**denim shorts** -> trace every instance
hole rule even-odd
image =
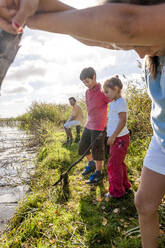
[[[144,166],[151,170],[160,174],[165,175],[165,152],[162,148],[158,143],[155,137],[153,136],[147,152],[146,156],[144,160]]]

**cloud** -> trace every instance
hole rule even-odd
[[[81,1],[73,0],[62,0],[62,2],[63,2],[70,5],[75,7],[76,8],[85,8],[90,6],[94,6],[99,4],[103,2],[105,0],[85,0]]]
[[[15,88],[12,90],[8,90],[9,95],[10,93],[13,94],[25,93],[27,89],[25,87],[21,86],[16,88]]]
[[[24,64],[24,65],[19,67],[19,70],[17,67],[10,71],[10,73],[7,77],[8,80],[17,80],[21,81],[29,77],[38,77],[36,76],[43,77],[46,73],[46,69],[43,67],[39,65],[37,65],[33,63],[27,63],[29,64]]]
[[[97,78],[99,82],[103,83],[104,80],[115,74],[123,75],[124,74],[130,77],[139,75],[141,72],[137,66],[137,62],[138,56],[132,51],[127,52],[121,51],[113,51],[106,49],[95,47],[90,47],[82,44],[69,36],[39,31],[33,31],[26,28],[21,44],[21,47],[14,62],[10,68],[2,85],[2,90],[0,100],[0,116],[16,116],[24,113],[33,101],[40,101],[56,103],[65,103],[68,101],[68,97],[73,96],[84,95],[86,90],[79,78],[80,73],[83,68],[90,66],[94,67],[97,72]],[[83,7],[90,3],[86,0],[80,1],[75,0],[70,3]],[[90,5],[95,2],[91,0]]]

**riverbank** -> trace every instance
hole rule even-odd
[[[35,136],[35,143],[39,146],[35,173],[30,182],[30,192],[24,201],[20,202],[17,212],[11,221],[8,230],[0,239],[0,247],[5,248],[46,248],[50,247],[55,248],[78,248],[82,247],[93,248],[141,248],[140,234],[137,217],[137,213],[133,202],[134,194],[138,187],[144,157],[152,135],[152,130],[149,122],[151,103],[145,91],[140,90],[133,87],[128,89],[127,95],[130,114],[128,120],[128,126],[131,133],[131,143],[126,160],[130,180],[132,184],[132,193],[126,195],[123,199],[117,200],[113,199],[109,200],[105,199],[104,196],[108,189],[107,172],[107,161],[105,161],[103,183],[96,186],[90,186],[85,183],[85,179],[81,175],[83,169],[86,164],[86,160],[84,160],[71,170],[68,180],[56,187],[52,185],[69,166],[73,162],[78,158],[77,151],[79,145],[74,143],[69,147],[62,146],[66,138],[62,128],[65,120],[69,118],[70,112],[69,106],[42,104],[34,103],[27,113],[16,120],[22,121],[21,127]],[[161,234],[160,239],[160,248],[165,247],[165,202],[163,202],[159,210]]]
[[[53,124],[49,124],[48,131],[45,136],[44,142],[38,152],[36,170],[30,185],[31,192],[25,200],[20,203],[17,212],[11,221],[9,231],[2,236],[0,242],[0,247],[8,247],[15,248],[19,247],[28,248],[36,247],[41,248],[55,247],[72,248],[84,247],[93,248],[141,248],[141,243],[136,210],[133,201],[134,194],[129,194],[120,200],[108,200],[104,198],[104,194],[108,191],[108,186],[106,170],[106,163],[104,172],[105,176],[103,183],[97,186],[90,186],[86,184],[84,178],[80,175],[86,163],[85,159],[71,171],[69,178],[69,184],[62,184],[55,188],[53,184],[59,177],[61,172],[65,171],[71,163],[77,159],[77,144],[73,143],[71,147],[66,147],[62,145],[65,139],[64,132],[56,128]],[[140,139],[132,140],[127,157],[128,173],[132,184],[133,192],[138,188],[140,173],[143,162],[144,155],[151,138]],[[163,237],[163,232],[165,221],[164,217],[165,209],[165,203],[162,203],[159,211],[162,234],[160,241],[160,248],[165,247],[165,241]]]

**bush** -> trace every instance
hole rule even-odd
[[[152,135],[152,128],[150,122],[151,102],[151,101],[146,91],[147,90],[139,89],[134,86],[129,86],[127,89],[126,96],[128,103],[129,110],[128,123],[128,127],[131,133],[131,135],[133,139],[138,138],[144,138]]]
[[[59,126],[63,124],[69,117],[71,112],[71,108],[69,108],[67,104],[61,104],[57,105],[44,103],[33,103],[30,107],[28,111],[23,115],[17,118],[17,120],[22,121],[22,126],[23,128],[32,130],[38,126],[39,128],[41,125],[41,123],[49,121],[50,122],[55,123],[56,126]]]

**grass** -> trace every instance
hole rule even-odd
[[[127,156],[126,161],[128,169],[128,173],[132,186],[133,192],[118,200],[113,199],[109,200],[104,198],[104,194],[108,191],[107,168],[107,160],[104,166],[104,178],[103,182],[96,186],[90,186],[85,183],[85,179],[80,175],[87,162],[84,160],[71,170],[69,177],[57,187],[53,186],[54,182],[59,178],[61,173],[65,171],[78,157],[77,151],[79,146],[73,142],[72,147],[66,147],[61,144],[65,141],[65,136],[61,127],[70,114],[71,110],[67,105],[57,105],[42,103],[33,103],[28,112],[24,115],[15,119],[21,121],[21,127],[35,136],[35,142],[31,141],[31,145],[39,146],[35,175],[31,178],[30,187],[31,191],[21,203],[20,201],[16,214],[11,220],[7,230],[0,238],[0,247],[5,248],[46,248],[50,247],[55,248],[78,248],[82,247],[95,248],[141,248],[140,232],[138,224],[137,213],[134,204],[134,193],[138,188],[143,160],[151,138],[152,130],[149,123],[151,103],[145,91],[128,85],[127,96],[130,113],[128,120],[128,126],[132,134],[130,147]],[[160,248],[165,247],[165,202],[163,202],[159,208],[160,224],[161,229]],[[85,104],[83,100],[79,102],[82,107],[85,115]]]
[[[72,169],[68,178],[56,188],[51,185],[59,178],[61,172],[65,171],[71,163],[78,158],[77,151],[78,145],[73,143],[71,147],[66,147],[62,145],[65,139],[64,132],[59,129],[55,128],[53,124],[48,124],[48,129],[43,140],[42,145],[39,149],[37,157],[37,162],[35,174],[32,179],[30,184],[31,192],[27,195],[26,199],[20,202],[17,212],[10,222],[7,232],[2,235],[0,239],[0,247],[5,248],[30,248],[34,247],[41,248],[55,247],[72,248],[86,247],[91,248],[141,248],[140,234],[137,217],[137,213],[133,201],[134,193],[126,195],[123,199],[117,199],[108,200],[103,197],[108,189],[108,185],[106,169],[107,163],[104,166],[104,172],[105,176],[103,182],[96,186],[90,186],[85,183],[85,179],[81,176],[81,172],[86,164],[85,160]],[[128,167],[128,173],[132,186],[133,192],[136,191],[139,184],[139,179],[144,156],[151,138],[139,139],[132,140],[126,160]],[[162,204],[160,208],[160,221],[162,228],[162,233],[165,226],[165,205]],[[165,239],[160,238],[160,248],[165,247]]]

